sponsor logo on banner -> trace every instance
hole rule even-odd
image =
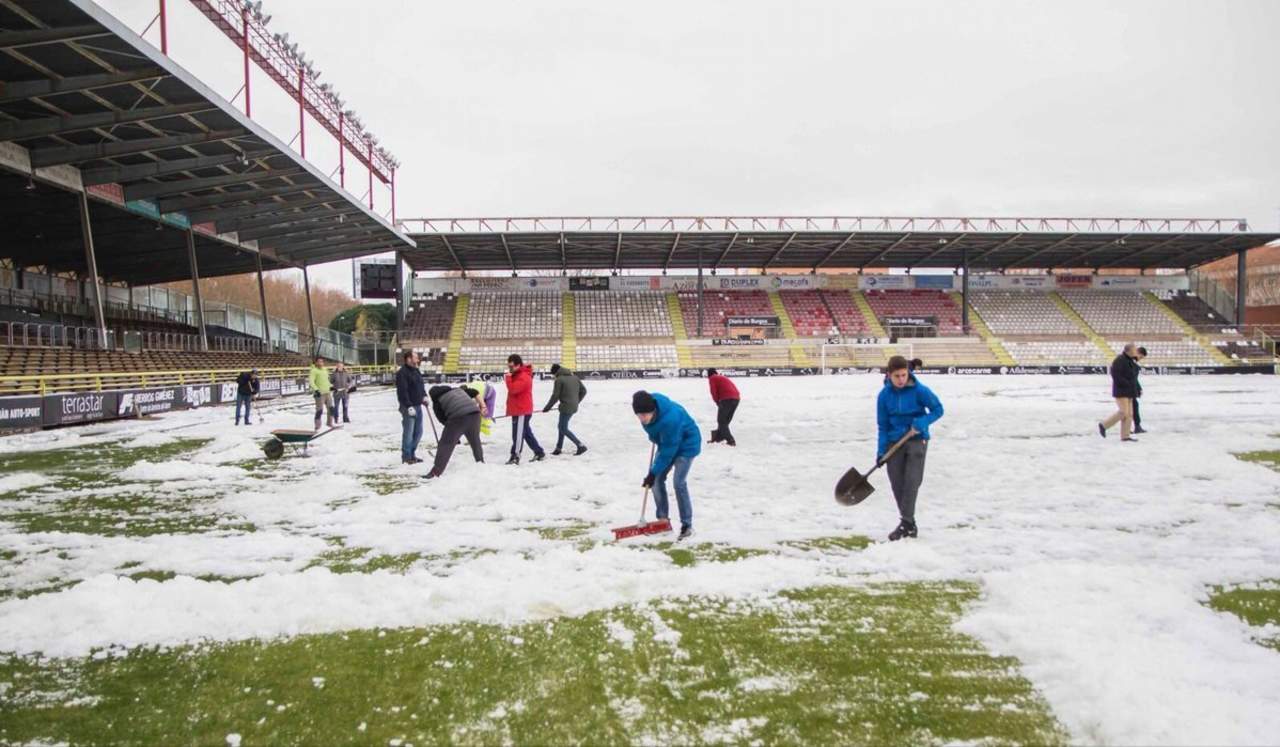
[[[288,396],[300,394],[306,391],[307,387],[307,380],[299,379],[282,379],[280,386],[280,392],[282,396]]]
[[[1055,283],[1058,288],[1087,288],[1092,286],[1093,279],[1092,275],[1065,274],[1055,276]]]
[[[953,275],[919,275],[915,277],[915,287],[919,289],[951,289],[953,286]]]
[[[1137,288],[1142,283],[1138,277],[1098,277],[1095,284],[1097,287],[1104,288],[1129,287]]]
[[[756,289],[761,288],[763,279],[759,276],[753,276],[749,277],[722,277],[712,279],[718,281],[718,287],[723,290],[746,289]],[[710,283],[704,281],[704,286],[710,287]]]
[[[936,325],[936,317],[922,317],[892,316],[894,317],[885,317],[885,325],[895,327],[931,327]]]
[[[572,291],[605,291],[609,289],[609,277],[605,276],[601,277],[573,277],[569,278],[569,289]]]
[[[999,371],[1001,374],[1020,375],[1028,375],[1044,373],[1044,369],[1040,367],[1015,366],[1009,367],[1001,367]]]
[[[508,278],[471,278],[470,282],[473,290],[489,290],[504,289],[509,287]]]
[[[696,290],[698,285],[697,277],[683,279],[668,279],[666,284],[669,289],[677,291],[686,290]],[[712,286],[708,283],[704,283],[704,289],[710,289]]]
[[[770,276],[768,280],[773,289],[784,289],[788,290],[795,289],[803,290],[808,289],[815,289],[821,286],[820,276],[802,275],[784,275],[782,276]]]
[[[952,366],[946,368],[946,373],[951,374],[986,375],[996,373],[996,369],[989,367],[972,367]]]
[[[1015,276],[1009,279],[1010,285],[1014,287],[1029,288],[1048,288],[1050,279],[1046,276]]]
[[[995,276],[981,275],[970,276],[968,283],[970,289],[994,289],[1000,286],[1000,278]]]
[[[39,427],[42,423],[43,416],[42,399],[38,396],[17,396],[15,397],[0,397],[0,430],[7,430]]]
[[[744,340],[738,339],[732,339],[716,338],[711,341],[712,345],[733,346],[741,346],[764,345],[766,340],[760,339],[748,339]]]
[[[46,396],[43,408],[44,425],[58,425],[101,420],[109,416],[114,418],[117,399],[117,393],[113,392],[98,393],[66,394]]]
[[[608,279],[609,288],[613,290],[660,290],[662,287],[660,278],[655,276],[651,277],[619,276]]]
[[[238,393],[238,383],[222,383],[221,385],[219,401],[224,403],[233,402],[237,399]]]
[[[776,327],[780,324],[778,316],[755,316],[751,317],[728,317],[726,320],[726,326],[731,327]]]
[[[117,415],[123,417],[154,414],[173,410],[179,399],[179,389],[170,387],[166,388],[125,392],[120,394],[117,409]]]
[[[911,287],[911,277],[903,275],[863,275],[860,286],[865,289],[905,289]]]
[[[640,378],[640,372],[623,370],[621,371],[612,371],[608,372],[608,379],[635,379]]]
[[[195,386],[186,386],[184,393],[184,403],[191,408],[197,408],[214,402],[213,397],[213,389],[212,385],[199,385]]]
[[[278,378],[260,379],[260,386],[259,397],[276,397],[281,395],[282,385],[282,380]]]

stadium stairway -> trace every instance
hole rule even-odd
[[[689,339],[685,325],[678,296],[672,292],[668,292],[666,297],[673,334],[676,344],[677,360],[680,367],[685,368],[690,368],[694,367],[692,356],[688,344]]]
[[[459,364],[466,324],[468,317],[470,298],[469,294],[460,294],[457,299],[444,366],[444,373],[457,373],[459,369]]]
[[[576,355],[576,302],[572,292],[565,292],[562,296],[562,317],[563,327],[561,365],[576,370],[577,366]]]
[[[775,314],[779,317],[779,321],[782,333],[786,339],[793,341],[790,347],[790,359],[793,366],[802,367],[809,367],[813,365],[808,356],[796,341],[798,337],[793,323],[778,292],[771,289],[768,293],[770,302]]]
[[[1194,340],[1211,355],[1218,364],[1225,366],[1233,365],[1235,363],[1218,348],[1196,330],[1183,318],[1149,291],[1145,291],[1141,294],[1146,300],[1155,306],[1178,326],[1188,338]]]
[[[1074,323],[1082,334],[1095,344],[1105,355],[1108,360],[1113,359],[1116,355],[1104,338],[1091,327],[1060,294],[1055,291],[1048,293],[1049,297],[1064,315]]]
[[[995,336],[975,308],[970,303],[968,310],[970,326],[988,346],[999,363],[1005,366],[1011,366],[1016,365],[1016,361]],[[964,308],[963,297],[959,292],[950,292],[950,296],[957,307]]]
[[[863,293],[858,290],[852,290],[851,294],[855,304],[862,314],[868,329],[874,336],[882,338],[888,337],[888,335]]]

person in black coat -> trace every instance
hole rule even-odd
[[[1119,422],[1121,426],[1121,442],[1133,442],[1138,440],[1130,437],[1133,419],[1133,404],[1138,394],[1137,369],[1135,358],[1137,354],[1136,346],[1129,342],[1111,364],[1110,373],[1112,384],[1112,394],[1118,409],[1104,420],[1098,423],[1099,434],[1105,438],[1108,428]]]
[[[477,390],[466,385],[455,388],[447,385],[437,385],[430,388],[430,397],[435,415],[443,425],[433,465],[426,478],[430,479],[442,476],[461,437],[465,436],[472,451],[475,462],[484,462],[480,433],[481,418],[487,413],[484,402]]]
[[[260,391],[260,383],[256,367],[250,371],[242,372],[237,378],[236,417],[235,425],[240,425],[241,412],[242,406],[244,414],[244,425],[250,425],[250,412],[253,399]]]
[[[416,456],[416,450],[423,434],[423,403],[426,398],[425,383],[419,367],[419,357],[412,351],[405,351],[403,359],[403,364],[396,374],[396,391],[399,409],[402,419],[402,463],[411,464],[421,462]]]
[[[1134,426],[1133,433],[1138,434],[1145,433],[1146,431],[1141,424],[1139,401],[1143,393],[1141,382],[1137,380],[1137,376],[1141,373],[1142,367],[1139,363],[1146,358],[1148,354],[1146,347],[1138,347],[1136,350],[1136,355],[1133,360],[1133,364],[1135,371],[1135,397],[1133,401],[1133,418]]]

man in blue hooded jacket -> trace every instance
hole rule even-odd
[[[930,437],[929,426],[943,416],[943,406],[935,394],[915,377],[907,360],[901,356],[893,356],[890,360],[885,384],[878,397],[877,404],[878,440],[877,461],[883,458],[890,447],[914,428],[917,433],[894,453],[887,462],[886,468],[900,515],[900,525],[888,536],[891,541],[919,535],[915,519],[915,508],[918,490],[922,481],[928,444]]]
[[[653,490],[657,519],[668,518],[669,505],[665,483],[669,472],[674,472],[673,481],[681,526],[677,542],[692,537],[692,508],[687,483],[687,478],[693,459],[700,454],[701,434],[697,424],[684,408],[664,395],[640,390],[633,395],[633,409],[649,439],[657,447],[656,454],[642,485]]]

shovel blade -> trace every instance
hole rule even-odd
[[[650,522],[644,522],[633,525],[611,529],[615,536],[615,540],[619,540],[641,535],[654,534],[672,531],[672,526],[669,519],[660,519]]]
[[[834,494],[836,501],[842,505],[851,506],[860,503],[874,492],[874,487],[868,480],[868,475],[864,475],[855,468],[850,468],[840,479],[835,487]]]

